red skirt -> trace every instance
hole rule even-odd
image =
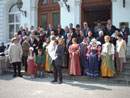
[[[68,73],[71,75],[81,75],[81,71],[79,58],[79,54],[71,55],[70,53],[69,66]]]
[[[28,63],[28,68],[27,73],[31,75],[34,74],[36,74],[36,68],[34,60],[29,60]]]
[[[41,71],[43,71],[43,67],[42,64],[37,64],[37,71],[43,72]]]

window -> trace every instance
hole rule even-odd
[[[43,15],[41,15],[41,24],[45,31],[46,29],[47,31],[47,14]]]
[[[57,0],[53,0],[53,3],[57,3],[59,1]]]
[[[18,32],[20,24],[21,18],[20,20],[21,16],[20,18],[20,13],[16,5],[14,5],[10,8],[9,13],[9,22],[8,20],[9,26],[9,39],[13,38],[15,32]]]
[[[47,0],[42,0],[42,4],[47,4]]]
[[[58,28],[57,27],[60,22],[60,14],[58,13],[53,13],[52,17],[53,23],[54,28]]]

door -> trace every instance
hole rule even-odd
[[[59,8],[58,0],[39,0],[38,11],[38,25],[43,27],[45,31],[46,30],[48,29],[48,24],[51,24],[55,27],[53,28],[57,28],[57,25],[60,24],[60,6]]]
[[[108,19],[112,19],[112,13],[111,9],[112,5],[111,0],[83,0],[82,4],[81,17],[82,26],[83,26],[83,22],[88,22],[89,25],[92,29],[96,24],[97,20],[102,20],[100,21],[104,24],[102,25],[106,25],[106,23]]]

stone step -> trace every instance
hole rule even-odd
[[[124,66],[123,71],[120,75],[116,75],[115,77],[111,78],[104,78],[100,77],[95,79],[96,78],[90,78],[83,76],[72,76],[68,75],[68,69],[64,69],[62,70],[63,74],[63,78],[68,80],[81,81],[95,81],[109,83],[121,83],[130,84],[130,66],[127,64],[128,65]],[[45,77],[52,78],[53,78],[53,73],[46,73],[45,71]],[[9,72],[11,72],[12,74],[13,70],[13,66],[9,66]],[[22,69],[22,73],[25,75],[28,75],[24,73],[24,66]]]
[[[121,74],[116,76],[112,78],[101,78],[103,77],[95,78],[90,78],[83,76],[71,76],[67,74],[66,69],[64,70],[63,68],[63,79],[77,81],[91,81],[95,82],[95,81],[99,82],[110,83],[119,83],[123,84],[121,83],[126,84],[130,84],[130,74],[129,76],[123,75]],[[53,76],[53,73],[49,73],[45,72],[45,74],[44,72],[45,78],[53,78],[54,74]],[[25,70],[22,70],[22,74],[26,76],[27,74],[23,71]],[[7,73],[11,74],[9,73],[13,74],[13,70],[11,70]]]
[[[130,73],[128,72],[122,72],[121,75],[122,75],[125,76],[123,75],[130,76]]]
[[[123,66],[123,70],[130,70],[130,66]]]

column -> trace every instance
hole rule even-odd
[[[73,23],[73,24],[75,28],[76,24],[81,24],[81,6],[82,0],[68,0],[67,4],[70,6],[70,11],[69,13],[66,7],[64,2],[62,1],[64,0],[60,0],[59,2],[60,8],[60,18],[62,27],[64,28],[64,27],[69,25],[69,23]]]
[[[38,23],[37,25],[38,21],[37,17],[38,13],[38,9],[37,11],[38,7],[38,6],[36,2],[38,0],[31,0],[31,8],[30,12],[31,10],[30,20],[30,24],[31,26],[32,24],[37,31]]]

